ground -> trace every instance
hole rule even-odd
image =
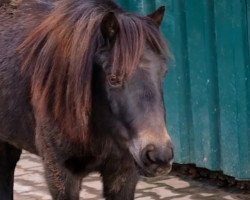
[[[244,192],[231,189],[223,189],[204,182],[200,182],[185,178],[181,178],[175,174],[170,174],[169,176],[148,180],[141,180],[137,187],[136,200],[191,200],[189,199],[198,200],[250,200],[250,194],[244,194]],[[15,175],[15,184],[14,188],[15,192],[15,200],[52,200],[48,192],[43,176],[43,169],[39,157],[30,154],[25,152],[22,156],[20,161],[19,161]],[[98,174],[92,174],[84,179],[81,195],[81,199],[88,200],[102,200],[101,195],[102,185]]]

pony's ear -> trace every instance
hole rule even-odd
[[[117,34],[119,30],[119,23],[114,13],[112,12],[107,13],[104,17],[101,23],[101,32],[103,36],[104,39],[108,40],[112,40]]]
[[[154,22],[155,22],[158,27],[160,27],[161,24],[164,16],[165,10],[165,6],[162,6],[159,8],[154,12],[148,15],[148,17],[152,18]]]

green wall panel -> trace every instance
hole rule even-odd
[[[204,167],[213,170],[221,170],[226,174],[242,180],[250,180],[250,55],[249,51],[250,41],[250,0],[168,0],[117,0],[124,9],[134,12],[139,12],[146,14],[151,12],[161,5],[165,5],[167,9],[166,15],[161,28],[169,43],[174,58],[169,67],[169,74],[165,81],[165,91],[164,95],[167,112],[167,120],[168,128],[175,145],[175,162],[184,164],[193,163],[200,167]]]

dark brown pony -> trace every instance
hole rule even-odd
[[[39,155],[43,158],[46,179],[53,199],[62,200],[74,200],[79,199],[79,192],[82,178],[92,171],[100,172],[103,178],[104,188],[104,198],[109,199],[117,199],[130,200],[134,199],[134,191],[139,175],[150,176],[162,175],[170,172],[173,153],[171,141],[165,127],[165,114],[162,95],[162,83],[166,68],[166,61],[168,56],[167,46],[160,33],[159,29],[164,13],[164,6],[149,16],[143,16],[125,12],[112,1],[108,0],[61,0],[56,5],[47,1],[24,0],[20,6],[14,10],[8,6],[0,8],[0,161],[0,199],[9,200],[13,198],[13,177],[15,166],[23,149]]]

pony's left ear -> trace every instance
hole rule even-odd
[[[150,17],[155,22],[158,27],[160,27],[161,24],[165,13],[165,6],[161,6],[161,7],[156,10],[156,11],[148,15],[148,17]]]
[[[104,39],[111,40],[116,36],[119,31],[119,23],[115,15],[115,13],[111,12],[107,13],[103,18],[103,19],[101,23],[101,32],[104,38]]]

